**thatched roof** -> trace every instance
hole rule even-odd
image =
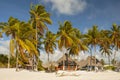
[[[45,68],[47,68],[51,66],[58,67],[58,63],[54,62],[48,62],[50,63],[45,63],[41,65]]]
[[[102,64],[93,56],[92,57],[88,56],[86,60],[76,61],[76,62],[79,66],[80,68],[84,66],[100,66],[101,68]],[[95,58],[96,60],[96,65],[95,62]]]
[[[80,67],[78,68],[82,68],[82,67],[87,65],[87,60],[82,60],[80,61],[76,61],[78,66]]]
[[[120,68],[120,62],[117,62],[115,65],[115,66]]]
[[[63,55],[57,62],[59,65],[63,65],[63,60],[65,64],[66,65],[75,66],[77,64],[75,60],[74,60],[67,54]]]
[[[64,60],[65,61],[66,60],[66,56],[64,55],[56,62],[59,63]],[[74,61],[72,58],[68,57],[68,61]]]
[[[66,60],[66,56],[64,55],[55,63],[60,63],[61,61]]]
[[[95,62],[95,58],[97,60],[94,56],[90,57],[92,56],[88,56],[87,60],[88,64],[88,66],[95,66],[96,65]]]
[[[80,68],[86,66],[101,66],[99,67],[103,66],[98,59],[97,60],[94,56],[90,57],[92,56],[88,56],[86,60],[76,61],[78,60],[73,60],[72,58],[68,57],[68,61],[74,61],[79,67]],[[58,64],[64,60],[65,62],[66,58],[66,55],[64,55],[55,63],[59,63]],[[95,62],[95,58],[96,60],[96,65]]]

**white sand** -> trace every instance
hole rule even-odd
[[[64,76],[58,76],[54,73],[45,73],[44,71],[38,72],[34,72],[30,71],[32,72],[25,70],[21,70],[23,71],[16,72],[15,69],[6,69],[0,68],[0,80],[120,80],[120,71],[119,73],[117,72],[110,71],[98,72],[97,73],[95,72],[77,71],[75,72],[76,71],[64,72]],[[77,74],[77,76],[73,75],[76,74]],[[58,74],[60,73],[62,72],[58,72]]]

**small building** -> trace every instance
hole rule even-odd
[[[115,64],[116,70],[114,71],[120,72],[120,62],[118,62]]]
[[[76,61],[78,65],[79,70],[80,69],[85,68],[90,68],[94,69],[95,67],[95,66],[99,68],[101,68],[103,66],[100,61],[93,56],[91,57],[92,56],[88,56],[86,60]],[[96,62],[96,63],[95,64],[95,62]]]
[[[61,70],[77,70],[77,63],[71,58],[70,58],[68,54],[63,55],[57,62],[58,64],[58,69]]]

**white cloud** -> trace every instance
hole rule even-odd
[[[0,43],[0,53],[4,54],[8,54],[9,52],[9,40],[1,40]]]
[[[45,0],[46,3],[50,3],[48,2],[52,3],[52,10],[55,11],[59,12],[61,14],[72,15],[76,14],[80,12],[83,12],[85,9],[87,5],[86,1],[84,0]]]

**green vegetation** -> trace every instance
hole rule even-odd
[[[0,54],[0,68],[7,68],[8,66],[8,55],[2,54]],[[15,67],[15,59],[16,58],[12,57],[10,59],[10,66],[11,68]]]
[[[7,55],[0,54],[0,67],[2,68],[7,67],[8,59]]]
[[[67,50],[69,50],[69,54],[72,55],[78,55],[80,51],[87,51],[90,49],[92,55],[96,56],[97,52],[96,53],[96,48],[99,49],[102,55],[108,56],[109,63],[110,63],[110,59],[112,52],[113,48],[115,50],[114,57],[114,58],[112,62],[114,65],[116,61],[115,57],[116,55],[116,50],[117,52],[119,48],[120,50],[120,26],[116,25],[118,24],[113,24],[113,25],[110,30],[100,30],[97,25],[95,25],[90,29],[88,29],[88,32],[83,34],[81,32],[79,29],[73,27],[72,22],[68,21],[64,21],[64,23],[59,23],[59,28],[57,32],[55,34],[48,30],[47,25],[48,24],[52,24],[52,19],[51,21],[49,12],[46,11],[44,6],[40,5],[31,5],[30,12],[30,20],[26,21],[28,22],[22,21],[19,20],[19,19],[12,17],[9,18],[7,22],[0,22],[0,36],[1,38],[3,33],[4,34],[9,37],[10,37],[10,53],[11,55],[10,64],[13,64],[9,66],[11,67],[15,67],[16,65],[16,69],[17,71],[19,66],[26,67],[28,64],[31,65],[33,71],[36,67],[39,70],[43,70],[42,63],[39,59],[41,47],[43,47],[40,45],[44,45],[43,48],[46,52],[48,55],[48,63],[49,61],[49,54],[53,54],[55,49],[55,48],[59,48],[62,52],[64,47]],[[6,55],[0,55],[0,67],[7,67],[7,65],[8,59]],[[106,68],[107,69],[109,68],[113,70],[113,66],[112,68],[111,66]],[[104,64],[104,60],[101,60],[102,64]]]
[[[113,66],[107,66],[103,68],[106,70],[113,70],[113,71],[117,68]]]

